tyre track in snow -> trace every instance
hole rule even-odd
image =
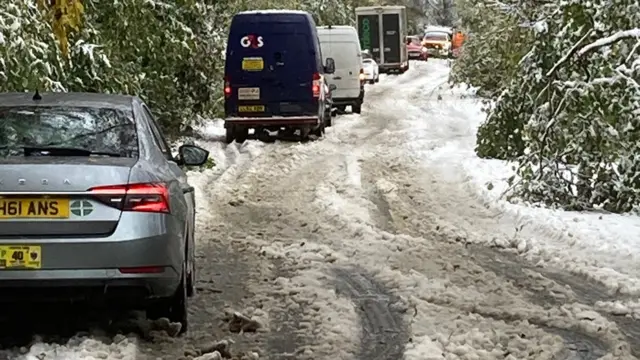
[[[317,184],[330,172],[344,164],[330,140],[325,139],[312,143],[277,146],[267,149],[265,154],[252,163],[252,168],[226,183],[232,184],[229,193],[241,203],[233,208],[218,206],[216,211],[227,226],[245,234],[247,246],[264,255],[261,260],[268,263],[273,275],[267,282],[277,288],[266,292],[271,299],[265,301],[265,309],[269,309],[271,324],[266,342],[269,359],[302,358],[322,359],[326,358],[383,359],[400,358],[408,335],[400,314],[389,309],[388,299],[397,300],[364,271],[346,270],[350,262],[327,258],[321,262],[310,258],[316,249],[298,255],[286,253],[312,246],[324,251],[322,242],[327,228],[325,216],[313,205]],[[349,328],[339,329],[333,322],[352,316],[352,325],[360,324],[361,330],[355,332]],[[323,304],[316,298],[333,286],[335,297]],[[336,300],[345,304],[340,313],[323,316],[322,311],[330,311]],[[344,238],[343,229],[329,227],[330,235],[339,239]],[[338,334],[320,335],[321,331],[338,332]]]
[[[429,238],[442,242],[451,243],[451,251],[459,253],[461,257],[490,273],[503,283],[512,285],[513,289],[521,289],[521,294],[526,296],[532,302],[544,308],[563,305],[557,299],[548,294],[542,294],[538,291],[540,286],[525,275],[514,282],[516,275],[523,266],[522,262],[503,264],[499,267],[496,257],[501,255],[497,250],[479,246],[465,244],[468,233],[455,231],[453,226],[437,218],[440,213],[437,209],[432,209],[433,213],[422,218],[425,222],[420,225],[417,214],[412,214],[406,209],[425,209],[424,203],[411,201],[418,198],[420,193],[416,191],[416,185],[404,186],[400,182],[395,188],[399,196],[388,200],[395,225],[399,233],[407,233],[415,236]],[[506,322],[518,322],[526,319],[530,323],[534,324],[550,333],[559,335],[564,339],[566,347],[560,358],[567,359],[574,359],[595,360],[606,354],[608,349],[616,343],[615,339],[609,344],[598,338],[597,332],[586,332],[578,328],[578,324],[574,323],[564,327],[556,327],[552,320],[548,318],[540,319],[538,315],[529,316],[511,312],[507,309],[499,310],[470,305],[461,300],[453,302],[433,297],[429,302],[440,305],[457,307],[461,312],[469,311],[487,317]],[[451,259],[453,269],[459,266],[453,255]],[[437,193],[448,193],[434,188],[429,189]],[[462,287],[467,285],[464,280],[457,284]],[[377,174],[375,179],[385,178]],[[387,174],[386,180],[393,175]],[[394,172],[399,173],[397,167]]]
[[[532,299],[543,305],[557,305],[569,300],[595,307],[597,302],[610,302],[624,300],[632,300],[632,297],[611,296],[604,285],[596,283],[590,279],[565,272],[547,268],[539,268],[522,262],[515,254],[504,251],[497,252],[478,245],[469,245],[477,258],[482,260],[486,267],[507,277],[514,282],[516,286],[530,282],[532,277],[537,280],[539,292],[533,294]],[[640,338],[640,322],[630,317],[613,315],[604,311],[599,312],[610,321],[616,324],[621,332],[626,338],[629,345],[631,354],[636,357],[640,357],[640,343],[636,340]],[[572,341],[578,348],[582,342],[583,348],[588,347],[589,344],[585,342],[586,338],[580,339],[574,336]],[[591,339],[591,345],[598,343],[597,339]]]
[[[198,349],[209,347],[214,343],[221,340],[230,340],[234,343],[231,348],[232,355],[239,357],[246,353],[262,351],[260,334],[235,334],[230,332],[228,326],[224,323],[225,311],[238,311],[244,314],[260,316],[260,310],[254,308],[252,286],[263,281],[264,269],[249,264],[259,264],[256,254],[248,248],[243,243],[216,213],[218,207],[223,206],[233,207],[233,199],[218,199],[214,195],[227,192],[226,184],[232,179],[251,168],[251,164],[262,156],[260,144],[233,144],[224,145],[224,164],[200,174],[192,172],[191,176],[204,176],[206,181],[196,190],[202,194],[198,196],[196,222],[196,250],[197,294],[189,301],[190,330],[185,336],[178,338],[158,338],[153,341],[140,341],[138,359],[179,359],[188,354],[194,355]],[[204,137],[205,141],[219,140]]]
[[[287,164],[281,162],[281,152],[289,153],[296,152],[290,148],[304,145],[278,142],[264,147],[264,153],[242,172],[235,173],[233,177],[223,180],[227,191],[216,194],[213,198],[214,208],[226,230],[235,239],[236,247],[243,247],[257,256],[246,262],[245,267],[261,267],[262,284],[252,286],[250,304],[254,306],[258,303],[269,314],[266,332],[257,341],[257,345],[262,348],[261,354],[269,359],[297,359],[304,355],[304,350],[312,345],[309,338],[314,334],[298,335],[305,315],[306,298],[294,299],[296,289],[287,288],[286,283],[295,277],[297,268],[286,257],[268,256],[261,248],[261,243],[268,243],[275,239],[285,239],[298,240],[297,231],[303,236],[307,230],[303,228],[288,228],[290,208],[280,202],[287,197],[286,193],[274,193],[269,183],[272,179],[264,179],[265,174],[273,173],[267,170],[273,167],[288,170]],[[287,160],[295,163],[295,156]],[[312,324],[308,329],[314,331]]]
[[[389,290],[379,283],[369,274],[365,270],[352,267],[350,268],[338,268],[334,269],[336,276],[336,286],[339,291],[348,295],[359,308],[362,330],[360,351],[355,359],[368,360],[378,360],[401,359],[404,352],[404,346],[409,338],[406,325],[403,320],[403,313],[392,306],[401,300],[392,295]]]

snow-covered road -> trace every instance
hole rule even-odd
[[[211,149],[217,168],[189,174],[200,195],[198,207],[199,294],[192,303],[193,330],[183,339],[158,338],[155,342],[119,338],[122,344],[88,339],[87,356],[118,359],[176,359],[214,340],[233,339],[233,352],[239,358],[283,359],[424,360],[447,359],[598,359],[633,359],[640,355],[640,328],[634,319],[633,295],[637,295],[640,264],[631,246],[611,244],[598,255],[587,251],[597,245],[581,243],[580,227],[590,226],[589,218],[573,215],[574,229],[558,214],[544,216],[502,204],[483,185],[498,174],[478,175],[477,169],[497,169],[496,164],[471,159],[475,130],[481,117],[479,101],[463,89],[450,89],[446,83],[449,67],[445,61],[412,64],[412,69],[404,75],[386,78],[368,89],[363,114],[337,117],[323,140],[304,143],[262,143],[255,141],[225,146],[214,134],[200,142]],[[230,334],[221,320],[225,309],[239,311],[264,325],[256,333]],[[65,356],[45,359],[80,359],[82,344],[56,350]],[[50,346],[38,343],[26,357],[33,360],[39,352],[54,353]],[[626,231],[640,230],[640,222],[627,218]],[[574,235],[572,244],[554,231],[559,228]],[[211,124],[209,134],[220,130],[220,123]]]

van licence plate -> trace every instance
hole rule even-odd
[[[255,87],[251,88],[238,88],[238,99],[241,100],[259,100],[260,98],[260,88],[258,87]]]
[[[251,105],[247,106],[239,106],[238,108],[238,112],[245,113],[252,113],[263,112],[265,111],[265,107],[262,105]]]
[[[247,71],[262,71],[264,68],[264,63],[263,58],[259,57],[249,57],[247,58],[243,58],[242,63],[242,70]]]

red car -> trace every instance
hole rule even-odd
[[[428,57],[426,50],[422,45],[421,39],[417,36],[407,36],[405,39],[409,60],[421,60],[426,61]]]

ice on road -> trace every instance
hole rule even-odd
[[[415,62],[407,74],[384,77],[379,84],[368,86],[362,115],[349,114],[337,117],[323,139],[302,143],[248,141],[243,144],[223,144],[222,122],[207,122],[197,143],[210,149],[216,168],[188,174],[198,194],[198,260],[199,294],[192,303],[193,329],[187,337],[164,344],[126,343],[101,344],[101,358],[134,359],[177,358],[184,355],[184,348],[213,337],[233,339],[236,350],[268,359],[394,359],[417,360],[454,359],[636,359],[640,332],[633,317],[640,312],[637,300],[639,262],[631,239],[640,227],[636,218],[582,215],[531,209],[503,202],[498,196],[510,169],[505,164],[478,160],[473,153],[476,129],[482,118],[480,101],[469,90],[447,86],[449,67],[446,61]],[[237,309],[263,326],[256,334],[231,334],[219,321],[224,309]],[[23,359],[64,350],[68,359],[88,358],[93,343],[55,348],[36,343]],[[486,190],[490,181],[494,190]]]

